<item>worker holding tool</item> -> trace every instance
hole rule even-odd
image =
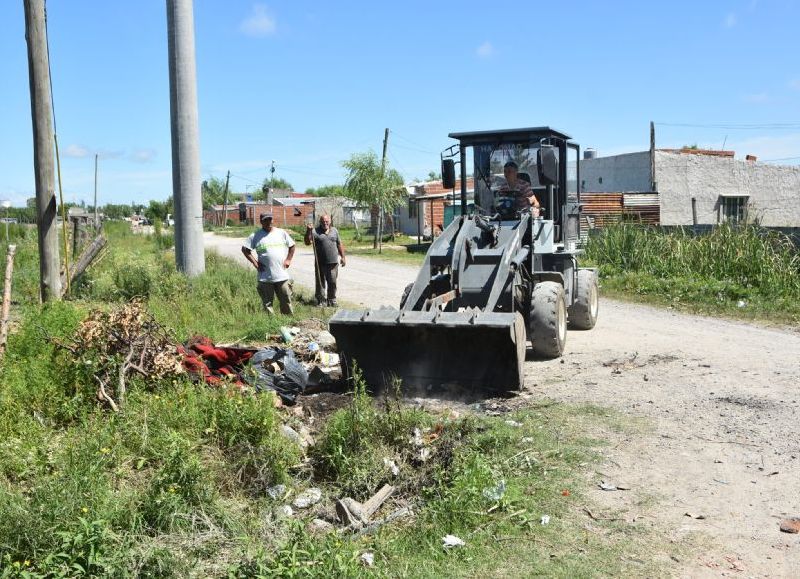
[[[280,304],[280,310],[282,314],[291,315],[293,311],[291,300],[291,279],[288,270],[295,252],[295,243],[289,233],[282,229],[273,226],[273,213],[262,213],[260,217],[261,228],[249,236],[241,248],[246,259],[258,270],[258,283],[257,288],[265,311],[270,314],[274,313],[272,305],[276,293]],[[256,257],[252,257],[255,250]]]
[[[338,268],[340,263],[343,268],[346,264],[344,249],[337,229],[333,227],[330,215],[324,214],[320,217],[318,227],[314,228],[312,224],[308,223],[304,241],[306,245],[313,245],[315,260],[315,294],[318,307],[324,305],[336,307],[336,299]],[[327,299],[324,293],[327,288]]]

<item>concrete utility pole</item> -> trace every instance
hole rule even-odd
[[[47,46],[46,18],[44,0],[24,0],[26,35],[28,54],[32,122],[33,128],[34,160],[39,255],[40,259],[40,299],[45,302],[60,299],[62,292],[60,276],[60,263],[58,234],[56,225],[57,213],[54,179],[54,135],[50,86],[49,61]]]
[[[205,270],[199,148],[195,51],[192,0],[167,0],[168,43],[170,87],[173,185],[173,197],[175,208],[175,240],[177,269],[189,276],[201,275]]]
[[[654,122],[650,121],[650,171],[651,191],[656,191],[657,186],[655,174],[655,127]]]

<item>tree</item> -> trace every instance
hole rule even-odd
[[[403,179],[399,172],[383,165],[374,152],[370,151],[366,153],[355,153],[347,160],[340,163],[348,171],[344,187],[344,194],[360,205],[369,207],[376,206],[379,211],[379,231],[382,217],[386,213],[392,213],[396,207],[403,203],[407,193],[403,185]],[[379,234],[376,229],[374,248],[378,248],[379,240]]]
[[[210,178],[202,182],[201,188],[202,194],[202,201],[204,210],[210,209],[214,205],[221,204],[224,202],[225,180],[217,177],[210,177]]]
[[[173,204],[173,200],[171,196],[165,201],[157,201],[153,200],[149,201],[149,205],[145,210],[145,216],[153,222],[166,220],[167,214],[174,213]]]
[[[269,188],[276,189],[294,191],[293,186],[289,182],[284,179],[280,178],[265,178],[263,182],[262,189]]]
[[[441,173],[440,172],[430,171],[427,177],[428,181],[437,181],[442,179]]]
[[[305,193],[319,197],[339,197],[344,196],[344,186],[340,185],[324,185],[317,188],[310,188],[306,189]]]

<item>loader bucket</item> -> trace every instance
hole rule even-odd
[[[504,391],[521,389],[523,380],[522,365],[525,357],[526,343],[524,321],[520,313],[405,311],[382,309],[378,310],[340,310],[329,320],[330,330],[336,339],[346,377],[351,372],[354,362],[361,371],[368,385],[376,390],[392,385],[394,378],[400,378],[404,392],[452,387],[472,391],[481,390]]]

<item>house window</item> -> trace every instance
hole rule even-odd
[[[417,200],[409,199],[408,204],[408,214],[410,219],[416,219],[418,215],[418,205]]]
[[[720,207],[721,221],[729,223],[744,223],[747,219],[747,214],[748,196],[720,196]]]

